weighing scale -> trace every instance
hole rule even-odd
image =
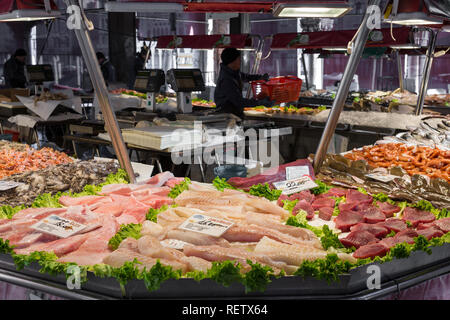
[[[138,71],[135,82],[134,87],[136,91],[147,94],[147,104],[146,109],[150,111],[156,111],[156,95],[159,93],[161,86],[165,84],[165,75],[163,70],[159,69],[151,69],[149,70],[144,70]]]
[[[42,87],[44,82],[54,82],[54,75],[52,67],[50,64],[45,64],[43,65],[27,65],[25,69],[25,73],[26,77],[28,83],[34,85],[35,91],[36,96],[42,93],[43,89]]]
[[[177,111],[180,113],[192,113],[192,92],[197,91],[205,91],[205,85],[203,77],[201,71],[198,69],[172,69],[167,72],[167,83],[170,84],[172,89],[177,93]]]

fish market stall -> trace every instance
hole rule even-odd
[[[235,297],[286,298],[335,298],[370,299],[388,296],[400,290],[448,274],[450,266],[448,243],[448,212],[423,203],[397,202],[379,194],[368,195],[362,187],[357,190],[332,187],[315,180],[317,186],[309,190],[284,194],[258,182],[269,180],[272,187],[302,167],[314,178],[309,160],[300,160],[251,178],[217,179],[211,184],[197,183],[165,172],[146,180],[144,184],[117,183],[120,175],[111,176],[109,182],[99,187],[91,187],[79,195],[57,195],[48,198],[43,208],[36,201],[31,209],[16,209],[9,213],[12,219],[2,220],[2,253],[0,263],[0,279],[12,283],[66,298],[103,299],[183,298],[214,299]],[[32,216],[38,220],[55,215],[84,223],[86,230],[63,239],[43,234],[39,230],[27,229],[23,223]],[[81,290],[71,290],[67,286],[67,261],[78,264],[81,274]],[[371,290],[368,284],[369,267],[375,265],[381,268],[380,290]],[[194,227],[197,219],[212,219],[222,226],[218,229],[211,229],[204,233]],[[14,237],[10,230],[23,224],[26,237]],[[98,215],[106,210],[114,210],[114,215]],[[129,205],[137,200],[139,204]],[[90,213],[82,214],[89,208]]]

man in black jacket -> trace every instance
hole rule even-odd
[[[115,82],[115,69],[111,62],[108,60],[102,52],[97,52],[96,54],[105,82],[107,86],[110,84]]]
[[[24,49],[17,49],[13,56],[4,64],[4,70],[5,84],[7,88],[26,88],[26,82],[27,82],[25,74],[25,65],[27,54]]]
[[[260,75],[251,75],[240,72],[241,58],[240,52],[234,48],[226,48],[221,55],[221,59],[222,61],[219,75],[214,95],[214,99],[217,107],[217,112],[232,113],[239,117],[243,116],[245,106],[246,107],[253,107],[263,105],[269,107],[273,105],[273,102],[267,99],[261,100],[243,98],[242,92],[243,88],[243,82],[246,82],[258,80],[269,80],[268,74]]]

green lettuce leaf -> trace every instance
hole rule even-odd
[[[142,236],[140,232],[141,232],[142,226],[141,224],[136,224],[130,223],[132,224],[122,225],[117,233],[109,240],[108,245],[114,250],[116,250],[119,246],[122,241],[129,237],[131,237],[135,239],[139,239]]]
[[[157,223],[157,215],[162,212],[166,211],[168,208],[168,206],[166,205],[164,205],[158,209],[150,208],[147,214],[146,215],[146,220],[148,220]]]
[[[174,199],[180,194],[184,191],[189,189],[189,185],[191,182],[191,180],[187,177],[185,177],[185,179],[183,182],[179,183],[172,188],[168,195],[170,198]]]
[[[158,290],[163,282],[172,279],[179,279],[182,274],[182,270],[176,270],[175,272],[171,266],[163,266],[158,259],[157,262],[148,272],[145,267],[139,277],[139,278],[144,280],[144,283],[148,291],[153,291]]]
[[[249,194],[256,196],[263,197],[271,201],[277,200],[280,196],[283,190],[271,189],[268,183],[263,183],[265,184],[260,184],[252,186],[249,191]]]
[[[315,183],[319,186],[310,190],[314,195],[318,195],[321,194],[326,193],[333,187],[329,186],[318,179],[317,180],[316,178]]]

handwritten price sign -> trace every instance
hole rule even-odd
[[[282,194],[288,195],[317,187],[317,184],[308,176],[303,176],[303,177],[295,179],[287,180],[273,183],[276,189],[281,190],[282,190]]]

